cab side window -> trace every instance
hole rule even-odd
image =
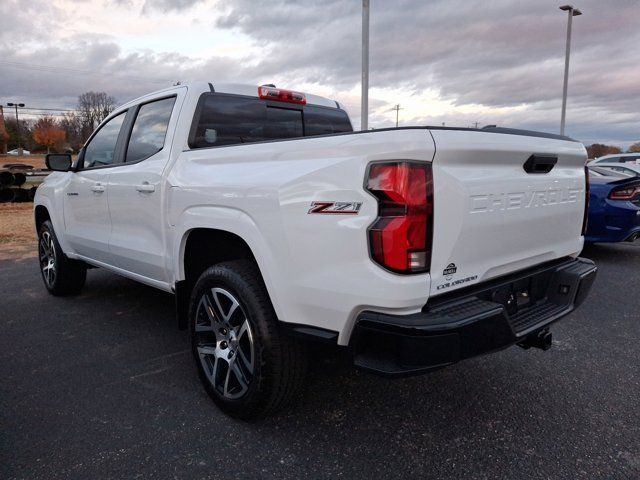
[[[134,123],[125,158],[125,162],[135,162],[143,160],[150,157],[163,149],[167,130],[176,98],[171,97],[143,104],[139,109]]]
[[[83,160],[83,168],[89,168],[110,165],[114,163],[116,145],[119,134],[124,121],[126,112],[123,112],[110,120],[104,125],[100,129],[93,137],[86,147]]]

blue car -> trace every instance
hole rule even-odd
[[[585,237],[585,242],[611,242],[634,241],[640,238],[640,178],[627,176],[607,169],[595,167],[589,167],[590,192],[587,230]]]

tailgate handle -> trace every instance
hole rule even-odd
[[[556,164],[558,160],[558,156],[546,155],[540,155],[532,154],[523,165],[525,172],[532,174],[543,173],[547,173],[551,171]]]

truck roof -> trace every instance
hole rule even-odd
[[[160,93],[168,93],[184,87],[191,88],[204,92],[208,91],[222,93],[249,96],[259,98],[258,90],[259,85],[228,83],[198,82],[191,82],[170,87],[152,92],[132,100],[121,106],[126,107],[131,104],[139,103],[149,97],[156,96]],[[299,93],[304,93],[306,100],[306,104],[310,104],[333,108],[343,109],[343,107],[336,101],[320,96],[303,92]]]

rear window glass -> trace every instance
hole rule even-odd
[[[206,94],[201,100],[200,109],[197,113],[189,144],[193,148],[200,148],[270,140],[274,140],[353,131],[348,117],[343,110],[311,106],[306,106],[302,109],[298,108],[287,108],[286,104],[275,106],[255,98],[217,94]]]
[[[343,110],[322,107],[310,106],[306,106],[304,112],[305,136],[321,135],[328,134],[347,132],[353,131],[351,124],[347,115]]]
[[[290,138],[303,136],[303,131],[302,112],[299,110],[295,110],[267,107],[264,125],[264,139],[273,139]]]

